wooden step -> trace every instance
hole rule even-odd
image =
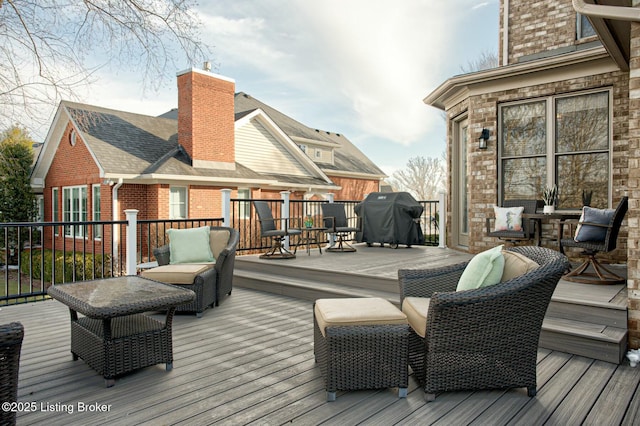
[[[546,316],[543,322],[539,346],[548,349],[557,350],[591,358],[619,364],[625,355],[627,346],[627,330],[625,329],[584,322]]]
[[[236,270],[234,274],[234,286],[246,288],[293,297],[304,300],[313,301],[320,298],[353,297],[381,297],[399,306],[399,296],[397,290],[396,293],[342,284],[329,283],[324,280],[321,282],[307,278],[291,277],[283,275],[267,274],[260,272],[241,270]]]
[[[236,261],[233,285],[312,301],[321,298],[344,297],[383,297],[398,306],[399,292],[397,280],[397,268],[406,266],[402,261],[386,255],[371,261],[368,257],[364,265],[356,256],[346,254],[335,256],[325,255],[308,258],[304,256],[296,261],[282,260],[264,262],[257,259],[243,256]],[[626,325],[627,317],[625,288],[621,287],[587,286],[561,281],[556,288],[543,323],[540,340],[541,347],[620,364],[626,352],[627,334]],[[416,251],[396,252],[405,256]],[[371,268],[374,263],[379,267],[376,271]],[[447,261],[441,255],[440,262]],[[385,253],[397,253],[390,250]]]

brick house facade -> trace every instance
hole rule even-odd
[[[336,193],[336,199],[363,199],[369,192],[378,191],[385,174],[343,135],[312,129],[243,93],[235,93],[235,82],[231,79],[200,70],[190,69],[177,74],[178,108],[158,117],[154,117],[64,101],[60,104],[32,174],[32,187],[44,197],[44,221],[95,220],[98,209],[100,221],[123,220],[125,209],[138,209],[138,219],[175,219],[177,210],[172,212],[172,196],[185,205],[178,210],[185,219],[221,218],[222,189],[232,188],[231,198],[279,198],[281,191],[291,191],[291,199],[320,198],[329,193]],[[85,237],[92,241],[92,227],[87,227]],[[58,235],[57,248],[62,246],[63,235]],[[303,151],[302,146],[317,154],[312,156]],[[50,235],[46,245],[51,246]]]
[[[588,1],[556,0],[548,1],[500,0],[499,64],[497,68],[454,77],[443,83],[425,98],[425,103],[447,112],[448,154],[447,246],[476,254],[501,242],[486,235],[486,217],[493,217],[493,207],[509,197],[516,198],[520,193],[509,185],[509,160],[518,165],[537,164],[547,171],[533,186],[535,190],[528,194],[537,199],[544,184],[557,184],[561,192],[565,191],[564,207],[568,210],[579,210],[577,193],[581,189],[593,189],[599,194],[593,207],[614,208],[624,194],[629,196],[629,209],[619,236],[616,250],[606,255],[607,262],[627,264],[629,347],[640,347],[640,274],[638,270],[640,235],[638,227],[640,136],[638,79],[640,64],[640,19],[640,13],[626,7],[613,7],[622,15],[630,15],[621,20],[601,15],[603,9],[579,9],[595,15],[580,14],[574,5],[593,5]],[[563,108],[580,104],[602,111],[597,120],[584,120],[579,127],[602,133],[600,150],[585,149],[571,154],[575,157],[591,155],[603,160],[589,176],[599,175],[601,180],[596,183],[569,183],[574,180],[561,167],[565,152],[561,151],[563,122],[576,110],[566,112]],[[505,140],[512,137],[509,118],[512,111],[514,120],[541,124],[538,130],[515,126],[521,132],[532,131],[522,143],[524,152],[535,149],[538,136],[547,150],[537,157],[531,155],[525,159],[509,157]],[[487,149],[479,150],[477,141],[483,128],[490,131]],[[532,174],[524,167],[512,174],[522,175],[520,181],[537,179],[538,169]],[[460,214],[462,203],[467,203],[467,215]],[[557,242],[549,240],[542,244],[557,248]],[[546,223],[548,234],[554,224]],[[613,3],[608,1],[598,1],[599,5]],[[568,252],[574,259],[579,252]],[[615,32],[614,38],[604,30]],[[591,127],[584,124],[600,123]],[[624,42],[617,46],[615,40]],[[468,184],[466,192],[461,188]]]

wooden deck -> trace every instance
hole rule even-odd
[[[366,244],[357,244],[357,253],[319,253],[316,247],[309,255],[299,249],[297,258],[284,260],[264,260],[255,255],[236,258],[234,286],[241,287],[290,296],[308,301],[328,297],[383,297],[395,304],[399,303],[397,272],[399,268],[431,268],[448,265],[469,260],[473,256],[459,251],[434,247],[416,246],[408,249],[403,246],[397,249],[382,248],[377,245],[368,248]],[[554,293],[542,329],[540,346],[600,360],[618,363],[623,359],[627,349],[627,298],[625,285],[591,285],[569,282],[561,280]],[[626,267],[615,267],[618,273],[626,275]]]
[[[174,324],[174,370],[166,372],[163,365],[145,368],[119,378],[114,387],[105,389],[103,379],[81,360],[73,362],[69,349],[69,314],[66,306],[54,300],[0,308],[0,323],[20,321],[26,326],[20,367],[19,402],[36,402],[36,411],[19,413],[17,425],[180,424],[279,425],[289,423],[305,425],[327,424],[346,425],[440,424],[445,425],[482,424],[556,424],[560,425],[589,424],[598,425],[637,424],[640,418],[640,368],[631,368],[627,362],[619,365],[544,349],[538,351],[538,396],[527,398],[525,389],[443,393],[430,404],[423,403],[423,394],[411,377],[408,398],[399,400],[393,390],[339,392],[336,402],[326,402],[322,379],[313,357],[312,304],[308,301],[238,287],[218,308],[206,311],[201,320],[192,315],[177,315]],[[80,408],[96,403],[109,409],[105,412],[81,412]]]

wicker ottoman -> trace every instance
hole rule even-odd
[[[406,316],[389,301],[379,298],[342,298],[338,299],[318,299],[314,305],[314,355],[324,377],[328,401],[335,401],[337,390],[353,390],[398,387],[398,397],[406,397],[408,382],[408,341],[409,329]]]

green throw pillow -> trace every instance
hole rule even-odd
[[[475,289],[492,285],[499,283],[503,273],[505,261],[502,252],[503,245],[501,245],[475,255],[470,261],[463,272],[459,280],[457,287],[457,291]]]
[[[212,254],[209,242],[210,229],[207,225],[203,227],[186,229],[172,229],[166,230],[170,240],[170,264],[195,263],[214,262],[215,260]]]

